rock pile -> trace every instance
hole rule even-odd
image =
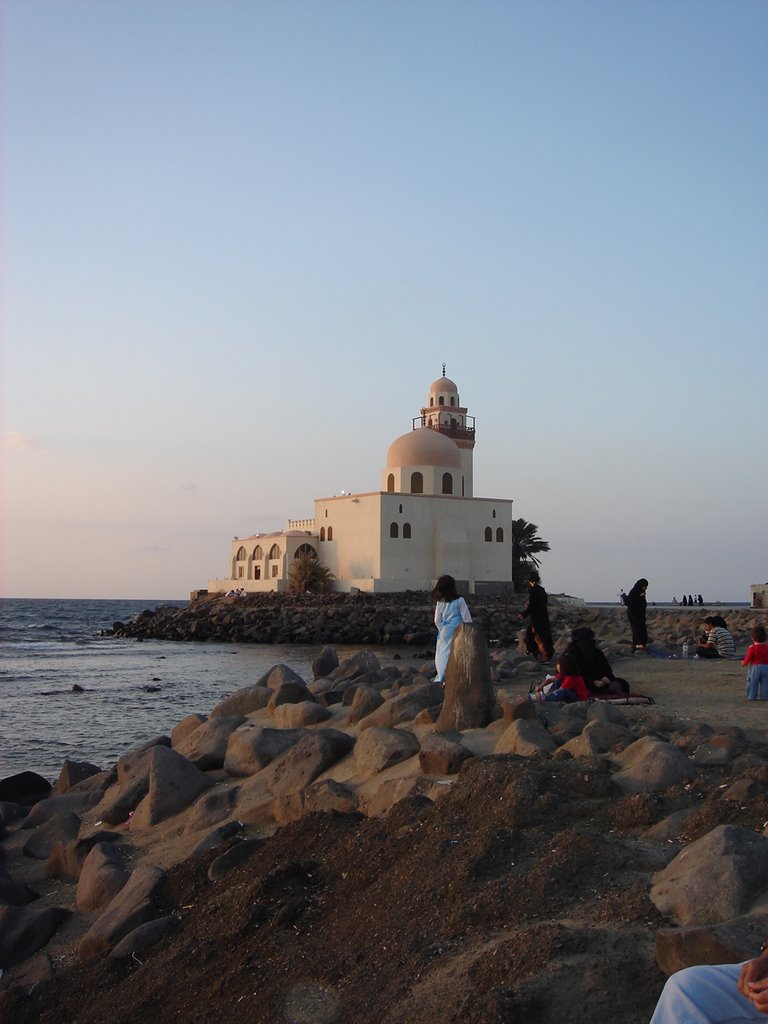
[[[429,594],[422,592],[375,595],[362,594],[290,595],[267,593],[236,597],[210,595],[197,598],[184,607],[166,606],[145,610],[128,623],[116,622],[113,627],[114,635],[132,638],[216,642],[331,645],[404,645],[421,646],[434,644],[434,602]],[[558,651],[563,649],[574,626],[590,626],[599,638],[612,645],[613,654],[629,653],[631,647],[626,612],[622,607],[589,607],[572,599],[550,595],[549,611]],[[516,645],[521,626],[518,613],[522,610],[524,597],[510,593],[505,595],[473,595],[469,600],[474,622],[481,626],[488,640],[502,648]],[[683,641],[700,635],[703,618],[714,609],[658,608],[648,608],[649,633],[657,649],[679,654]],[[716,610],[726,614],[739,651],[746,649],[756,613],[746,608]]]
[[[120,1005],[117,991],[138,963],[155,1014],[205,1020],[205,981],[182,963],[212,929],[229,958],[235,957],[232,935],[249,936],[250,958],[284,966],[263,983],[264,1002],[248,1012],[253,1021],[277,1019],[306,942],[320,943],[313,973],[336,992],[328,1021],[438,1019],[493,1023],[514,1019],[647,1020],[664,972],[703,959],[728,960],[750,956],[768,932],[768,919],[759,910],[768,890],[768,747],[733,727],[720,729],[595,702],[560,707],[533,704],[525,698],[532,661],[511,650],[488,655],[478,626],[457,630],[444,690],[430,682],[433,666],[384,665],[368,650],[340,663],[332,647],[318,652],[310,681],[279,665],[256,682],[120,758],[112,769],[66,762],[54,787],[29,772],[0,782],[0,956],[7,1009],[17,1024],[75,1021],[87,989],[90,1021],[129,1022],[137,1007]],[[232,1021],[240,1018],[249,969],[245,952],[224,1000]],[[376,954],[376,985],[389,990],[392,1003],[370,1009],[364,963],[369,951]],[[624,963],[632,964],[635,998],[631,1011],[617,1018]],[[181,894],[178,879],[203,870],[208,880]],[[55,961],[55,952],[74,944],[81,967]],[[561,978],[557,960],[570,945],[580,952]],[[103,957],[124,964],[118,975],[98,973]],[[471,1011],[457,985],[475,994]],[[241,887],[259,886],[250,903]],[[251,905],[259,928],[242,916]],[[586,969],[598,951],[604,962]]]

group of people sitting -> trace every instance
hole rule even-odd
[[[723,617],[715,614],[704,619],[705,628],[696,645],[696,655],[701,658],[717,658],[732,659],[735,655],[735,644],[732,636]]]
[[[594,632],[589,627],[578,627],[572,632],[570,641],[564,652],[557,657],[557,671],[555,676],[548,676],[528,695],[532,701],[565,702],[585,701],[597,696],[612,694],[625,694],[629,692],[629,683],[615,675],[606,656],[597,645]]]

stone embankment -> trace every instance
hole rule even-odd
[[[268,594],[229,597],[214,595],[199,597],[183,608],[168,606],[145,610],[128,623],[114,623],[113,634],[123,637],[187,641],[281,644],[346,645],[431,645],[435,639],[433,599],[424,591],[390,595],[338,594],[296,596]],[[679,653],[682,641],[699,636],[703,619],[707,614],[724,614],[740,651],[746,648],[757,613],[749,608],[649,608],[647,615],[650,637],[660,652]],[[550,595],[550,615],[554,637],[560,650],[575,626],[590,626],[601,641],[609,645],[611,653],[618,655],[629,649],[630,635],[624,608],[588,606],[573,599]],[[502,647],[516,646],[521,625],[519,614],[524,604],[524,595],[474,596],[468,598],[474,621],[480,625],[491,644]]]

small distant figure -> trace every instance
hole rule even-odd
[[[678,604],[678,600],[677,602],[676,596],[673,596],[672,601],[672,605],[676,607]]]
[[[454,578],[449,575],[443,575],[437,579],[433,594],[437,599],[434,618],[435,625],[438,631],[435,659],[436,676],[435,683],[444,685],[446,668],[450,654],[452,639],[456,629],[461,622],[472,623],[471,614],[463,597],[459,596]]]
[[[688,597],[688,604],[689,606],[693,606],[694,602],[693,598],[691,594],[689,594]]]
[[[548,594],[540,584],[540,576],[536,570],[532,570],[527,577],[527,583],[529,590],[528,600],[523,610],[519,615],[522,620],[530,616],[530,623],[526,632],[525,642],[528,653],[538,658],[539,662],[543,664],[551,660],[554,650],[548,611]]]
[[[570,703],[589,700],[590,696],[583,678],[578,673],[578,666],[575,658],[570,655],[564,653],[559,656],[557,663],[557,675],[553,678],[549,677],[539,684],[529,696],[532,701],[539,702],[559,702]]]
[[[766,627],[757,624],[752,630],[751,637],[753,642],[748,648],[742,664],[747,667],[746,688],[746,695],[748,700],[768,700],[768,643],[766,643]]]
[[[624,590],[623,587],[620,591],[619,595],[620,601],[622,605],[626,605],[627,601],[627,595]]]
[[[687,607],[688,603],[686,595],[684,594],[682,598],[682,602],[681,603],[683,607]]]
[[[649,584],[647,579],[641,578],[634,585],[627,596],[626,602],[628,619],[632,633],[632,643],[635,650],[643,650],[647,647],[648,639],[646,621],[646,610],[647,606],[646,593]]]
[[[712,659],[716,658],[731,659],[735,658],[735,645],[731,634],[727,627],[727,623],[721,615],[707,617],[704,621],[706,631],[698,641],[696,651],[698,657],[704,659]]]
[[[703,602],[703,598],[701,594],[700,593],[697,597],[697,603],[699,607],[703,606],[704,600]]]

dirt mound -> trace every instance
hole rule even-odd
[[[29,994],[9,993],[4,1018],[19,1024],[125,1024],[161,1020],[310,1024],[422,1024],[423,1020],[475,1024],[567,1020],[573,1023],[647,1022],[664,979],[653,960],[655,930],[667,923],[649,901],[650,876],[676,853],[675,844],[646,842],[641,832],[678,809],[697,807],[696,824],[687,826],[687,840],[724,819],[754,827],[765,806],[722,805],[721,788],[737,771],[710,772],[708,781],[659,796],[620,796],[610,783],[605,762],[534,760],[500,755],[468,761],[445,798],[435,804],[417,796],[401,801],[384,819],[339,814],[311,815],[282,829],[258,847],[247,862],[216,883],[208,881],[207,867],[220,850],[189,861],[170,872],[162,890],[160,912],[178,914],[182,924],[169,938],[140,957],[67,968]]]

